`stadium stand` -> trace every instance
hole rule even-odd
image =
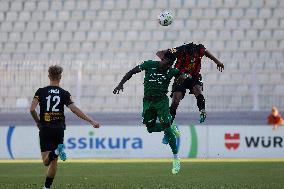
[[[143,60],[150,59],[157,59],[155,52],[160,49],[164,49],[180,45],[189,42],[202,43],[225,63],[225,71],[220,74],[208,59],[204,58],[202,70],[204,81],[204,93],[207,100],[207,110],[212,111],[239,111],[262,110],[268,111],[272,105],[276,104],[280,109],[284,109],[284,68],[284,3],[280,0],[179,0],[172,1],[166,0],[105,0],[95,1],[87,0],[27,1],[21,0],[15,1],[8,0],[0,2],[0,112],[21,112],[26,111],[26,101],[30,102],[35,90],[49,81],[46,75],[49,65],[57,63],[64,67],[63,86],[70,91],[83,109],[90,112],[139,112],[141,108],[143,74],[137,75],[126,85],[124,93],[118,96],[111,95],[114,87],[126,71]],[[160,27],[156,21],[156,17],[162,9],[169,9],[175,16],[173,24],[167,27]],[[197,111],[195,98],[187,96],[180,108],[181,112]]]

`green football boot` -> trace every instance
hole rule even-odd
[[[172,174],[177,174],[180,170],[180,158],[175,158],[174,157],[173,162]]]

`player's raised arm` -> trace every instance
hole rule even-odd
[[[132,76],[133,75],[137,73],[141,72],[141,70],[139,66],[137,66],[135,67],[128,72],[127,72],[118,85],[113,91],[114,94],[119,94],[120,89],[123,93],[123,86],[125,82],[129,80]]]
[[[75,114],[82,119],[88,122],[95,128],[99,128],[100,126],[100,124],[91,118],[83,112],[73,103],[67,106],[74,114]]]
[[[30,107],[30,111],[31,115],[35,122],[38,128],[39,130],[40,128],[40,120],[36,111],[37,110],[35,110],[39,102],[37,98],[34,98],[32,102]]]
[[[205,50],[205,56],[209,58],[215,62],[217,66],[217,69],[222,72],[224,69],[224,64],[219,60],[212,54],[207,50]]]

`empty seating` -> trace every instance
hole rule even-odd
[[[249,43],[245,41],[262,38],[265,44],[273,39],[276,41],[283,39],[283,31],[279,29],[282,23],[283,11],[281,7],[281,2],[273,0],[268,3],[250,1],[244,2],[240,0],[227,1],[215,0],[211,1],[207,0],[195,1],[197,0],[183,1],[179,0],[174,3],[167,1],[135,1],[131,2],[110,0],[106,1],[82,1],[72,0],[70,1],[16,1],[1,2],[1,6],[0,19],[2,20],[1,27],[1,32],[6,32],[12,37],[2,44],[3,47],[12,41],[19,42],[23,41],[28,43],[38,39],[42,43],[54,42],[59,43],[62,41],[69,43],[76,41],[82,42],[86,40],[90,40],[89,33],[93,34],[95,33],[99,34],[90,38],[93,42],[102,40],[110,44],[114,40],[124,41],[127,40],[133,41],[137,40],[142,41],[154,40],[159,41],[167,40],[171,42],[170,47],[177,41],[192,41],[197,42],[203,39],[207,40],[211,44],[221,40],[224,45],[218,45],[217,53],[222,54],[222,51],[230,51],[227,47],[237,42],[239,47]],[[175,15],[174,23],[170,26],[166,27],[159,26],[155,20],[157,15],[161,9],[170,9]],[[112,53],[129,53],[127,52],[120,52],[124,49],[116,49]],[[257,47],[259,52],[266,48],[262,45]],[[277,48],[274,43],[269,43],[268,47]],[[30,44],[24,53],[30,53]],[[142,49],[138,49],[137,53],[143,54]],[[77,50],[83,53],[89,54],[82,49]],[[34,33],[27,36],[26,31]],[[234,52],[230,56],[237,58]],[[71,32],[66,37],[64,32]],[[64,51],[60,51],[63,55],[59,57],[64,57]],[[231,51],[236,51],[234,45]],[[13,33],[20,32],[20,35]],[[80,49],[84,46],[80,44]],[[12,51],[9,57],[12,57]],[[191,9],[194,5],[195,9]],[[277,53],[275,57],[279,56]]]
[[[77,61],[83,62],[82,74],[87,74],[83,81],[89,84],[82,89],[81,103],[90,111],[139,111],[142,94],[142,83],[143,77],[135,77],[129,84],[129,93],[121,97],[113,97],[111,93],[113,87],[123,75],[127,71],[144,60],[157,58],[155,54],[157,50],[169,48],[190,42],[202,43],[215,55],[225,63],[225,72],[219,73],[216,69],[214,64],[205,57],[202,69],[204,76],[205,84],[204,88],[208,99],[208,108],[212,110],[247,110],[253,108],[252,95],[252,75],[256,74],[260,107],[268,109],[275,101],[284,109],[283,94],[283,74],[278,70],[283,70],[284,48],[284,37],[283,33],[284,21],[284,2],[277,0],[262,1],[248,0],[178,0],[174,1],[156,0],[129,0],[76,0],[44,1],[37,0],[33,1],[0,1],[0,87],[7,87],[14,83],[16,88],[6,88],[16,96],[14,100],[7,99],[6,91],[0,94],[0,111],[16,108],[24,103],[26,98],[30,100],[33,94],[30,89],[35,89],[47,81],[46,73],[47,65],[57,62],[66,66],[66,72],[68,80],[73,78],[72,83],[65,80],[64,84],[75,94],[74,80],[76,81],[76,69],[69,73],[69,66],[77,66]],[[169,27],[162,27],[157,22],[157,16],[162,9],[169,9],[174,15],[174,22]],[[182,106],[181,111],[196,110],[188,106],[194,102],[195,98],[189,97],[184,101],[188,104]],[[30,65],[36,70],[34,77],[28,77]],[[90,106],[88,101],[93,99],[99,106]],[[265,95],[272,95],[277,94],[274,102],[273,97],[265,99]],[[2,73],[20,73],[11,77]],[[17,65],[14,69],[4,62]],[[112,104],[118,102],[119,108],[115,109]],[[112,85],[104,86],[105,82]],[[107,67],[99,67],[103,64]],[[255,69],[255,73],[251,71]]]

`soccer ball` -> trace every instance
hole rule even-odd
[[[158,20],[159,24],[163,26],[167,26],[171,24],[173,21],[173,15],[167,10],[165,10],[161,12],[158,16]]]

